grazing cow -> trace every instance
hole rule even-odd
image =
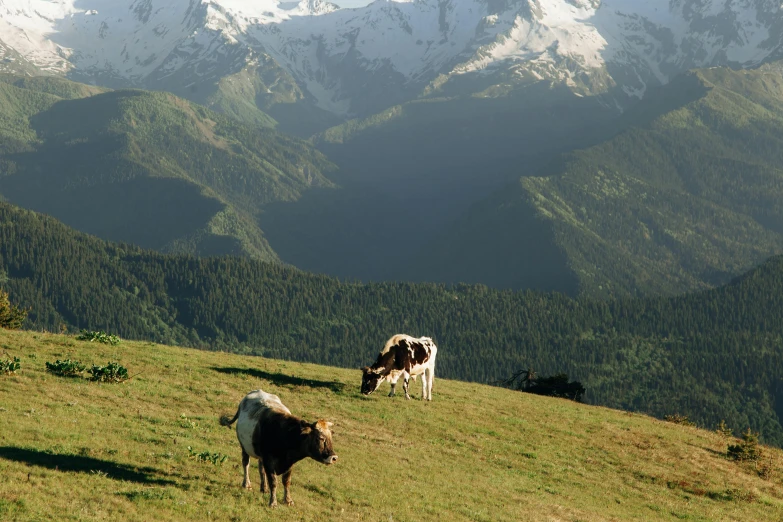
[[[284,501],[289,506],[293,504],[290,494],[292,467],[295,463],[307,457],[328,465],[337,461],[338,456],[333,452],[331,427],[333,423],[320,420],[311,424],[292,415],[276,395],[266,393],[261,390],[256,390],[247,394],[240,403],[234,418],[224,415],[220,418],[220,425],[229,426],[238,420],[236,429],[242,452],[242,461],[244,469],[244,479],[241,486],[250,490],[249,465],[250,457],[259,459],[260,491],[265,492],[265,479],[269,481],[270,493],[270,507],[276,507],[276,475],[282,475],[284,490]]]
[[[361,369],[363,373],[361,394],[368,395],[376,390],[384,380],[388,380],[391,384],[390,398],[395,395],[395,387],[400,375],[404,377],[403,387],[406,399],[411,398],[408,392],[409,379],[411,375],[415,379],[418,375],[422,375],[422,400],[432,400],[432,388],[437,348],[430,337],[415,338],[404,334],[398,334],[389,339],[373,365]]]

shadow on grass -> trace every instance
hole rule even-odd
[[[269,381],[276,386],[292,385],[293,386],[306,386],[312,388],[327,388],[335,392],[340,392],[344,390],[345,384],[334,381],[326,381],[301,378],[280,373],[272,373],[257,369],[229,367],[213,367],[214,371],[227,374],[244,374]]]
[[[31,449],[8,446],[0,446],[0,458],[7,460],[25,463],[29,465],[43,467],[64,472],[89,473],[104,475],[111,479],[128,481],[142,484],[175,485],[174,481],[155,477],[160,471],[150,467],[144,467],[138,468],[105,460],[82,456],[52,453]]]
[[[727,459],[727,453],[724,451],[718,451],[711,448],[696,444],[689,442],[684,443],[691,447],[702,450],[715,456],[720,458]],[[727,442],[728,444],[728,439]]]

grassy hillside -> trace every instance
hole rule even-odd
[[[774,259],[731,284],[711,291],[677,297],[615,301],[573,300],[561,294],[497,291],[484,286],[387,283],[377,284],[348,283],[282,266],[243,258],[197,258],[186,256],[168,256],[125,245],[114,245],[77,232],[48,217],[0,204],[0,285],[11,294],[12,302],[33,308],[26,327],[51,330],[104,329],[126,337],[354,368],[367,364],[393,331],[433,336],[441,349],[438,362],[440,376],[489,383],[530,365],[541,375],[563,372],[585,383],[587,402],[663,416],[680,412],[709,427],[724,419],[734,427],[749,426],[761,433],[764,441],[783,446],[783,274],[783,258]]]
[[[0,149],[0,194],[16,204],[53,215],[76,228],[112,240],[130,242],[158,250],[202,254],[236,254],[271,260],[278,259],[257,221],[263,208],[273,201],[294,201],[313,187],[329,187],[333,184],[323,176],[334,166],[303,141],[234,120],[168,94],[139,91],[103,91],[63,80],[46,78],[21,79],[7,76],[0,77],[0,136],[7,137]]]
[[[618,411],[473,384],[436,379],[433,403],[386,398],[382,393],[365,398],[358,393],[359,372],[265,359],[128,342],[112,347],[58,335],[0,331],[0,344],[7,355],[21,358],[23,367],[14,375],[0,375],[0,516],[5,520],[97,520],[111,517],[126,520],[426,520],[702,520],[778,520],[783,509],[783,452],[764,447],[769,474],[763,479],[753,467],[725,459],[727,441],[715,433]],[[308,419],[325,418],[335,423],[334,445],[341,460],[330,468],[307,460],[296,465],[293,480],[294,507],[269,511],[258,491],[242,491],[239,447],[233,432],[217,425],[218,415],[233,410],[245,392],[259,388],[277,394],[294,413]],[[45,363],[60,358],[99,363],[119,360],[135,377],[120,385],[92,383],[83,378],[56,377],[43,371]],[[188,448],[229,455],[223,466],[191,459]]]
[[[419,277],[438,280],[444,259],[457,259],[450,271],[470,276],[471,268],[458,253],[479,250],[489,259],[503,253],[507,263],[492,274],[501,287],[515,283],[536,261],[537,250],[523,240],[532,228],[544,229],[560,255],[560,277],[576,278],[579,292],[593,297],[671,294],[712,287],[727,281],[772,255],[783,252],[783,141],[783,75],[777,70],[767,67],[752,72],[717,68],[692,72],[649,96],[617,124],[622,129],[616,136],[598,145],[568,154],[533,177],[525,172],[518,182],[462,218],[451,232],[435,243],[434,254],[414,267],[424,268]],[[556,288],[559,277],[549,277],[547,288]],[[475,222],[487,222],[487,226],[474,227]],[[533,214],[537,219],[522,218]]]

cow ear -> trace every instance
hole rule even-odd
[[[307,425],[302,426],[302,435],[308,435],[312,432],[315,427],[315,425],[311,425],[307,424]]]
[[[367,366],[363,366],[365,367],[361,367],[360,370],[364,373],[368,373],[369,371],[369,367]]]
[[[331,429],[333,427],[334,423],[330,422],[326,422],[326,425],[327,429]]]

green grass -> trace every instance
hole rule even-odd
[[[782,452],[764,447],[775,471],[765,481],[751,468],[725,459],[726,439],[707,431],[658,421],[644,416],[473,384],[437,379],[432,403],[385,398],[386,386],[368,399],[358,395],[358,371],[123,341],[119,346],[96,345],[53,334],[0,331],[0,346],[8,355],[22,358],[23,366],[17,375],[0,377],[0,516],[3,520],[94,519],[145,520],[574,520],[778,520],[783,512]],[[239,448],[234,433],[218,425],[219,414],[232,411],[246,392],[260,387],[279,396],[293,412],[307,419],[325,418],[334,422],[334,444],[341,461],[328,468],[309,460],[296,465],[293,486],[294,507],[270,511],[258,491],[242,491]],[[44,361],[68,357],[89,362],[116,360],[128,367],[133,379],[121,385],[92,383],[85,379],[55,377],[44,372]],[[191,459],[188,445],[197,453],[205,451],[229,455],[223,466]]]

